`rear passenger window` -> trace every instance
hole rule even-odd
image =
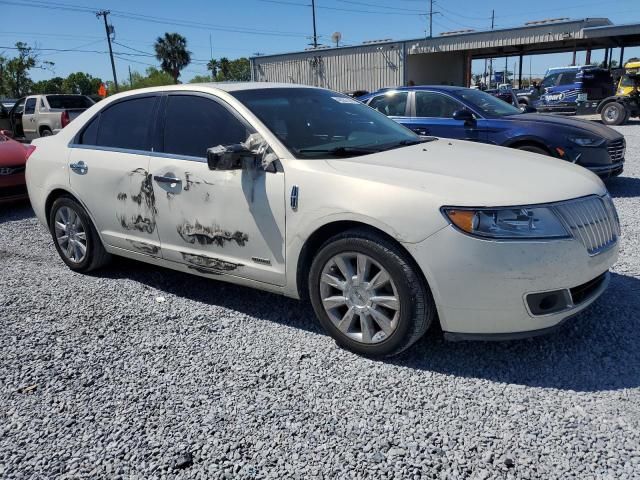
[[[99,116],[97,116],[92,119],[79,136],[78,141],[79,144],[88,145],[96,145],[97,141],[97,136],[99,120]]]
[[[406,116],[406,108],[408,96],[408,92],[390,92],[376,97],[375,97],[370,101],[368,105],[373,108],[388,116]]]
[[[174,154],[205,158],[210,147],[235,144],[245,141],[249,134],[247,127],[222,105],[215,101],[200,96],[182,95],[174,95],[169,97],[166,109],[164,132],[164,152]]]
[[[106,147],[119,148],[133,150],[149,150],[149,129],[153,116],[153,109],[157,97],[143,97],[121,102],[109,107],[100,114],[100,118],[95,145]],[[88,141],[93,133],[85,131],[86,140]],[[98,128],[91,125],[86,129]],[[81,143],[88,144],[86,141]]]

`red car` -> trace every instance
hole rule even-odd
[[[25,180],[25,170],[26,162],[31,153],[35,150],[35,146],[21,144],[0,131],[0,203],[27,198],[27,192]]]

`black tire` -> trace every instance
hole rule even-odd
[[[616,102],[610,102],[604,106],[601,112],[601,118],[602,122],[606,125],[611,125],[615,126],[624,124],[627,120],[629,116],[629,112],[627,110],[625,106],[620,103]]]
[[[62,196],[55,200],[50,211],[49,222],[49,227],[55,247],[61,258],[71,270],[84,273],[100,268],[110,261],[111,257],[106,251],[92,222],[85,210],[76,200],[69,196]],[[84,257],[81,261],[75,262],[67,257],[63,251],[57,237],[55,224],[56,214],[64,207],[70,209],[77,215],[82,223],[83,230],[86,234],[86,252]]]
[[[419,272],[418,267],[400,247],[382,235],[362,229],[354,229],[332,237],[322,245],[313,260],[308,279],[309,295],[315,312],[321,324],[340,346],[356,353],[370,357],[389,357],[400,353],[421,338],[429,328],[436,314],[436,307],[430,291]],[[399,299],[400,308],[397,326],[391,334],[379,343],[365,343],[356,341],[342,333],[332,321],[323,306],[320,290],[322,272],[325,266],[335,255],[352,252],[365,254],[378,263],[388,272],[395,285]]]
[[[46,128],[45,128],[41,130],[40,135],[41,137],[45,137],[53,135],[52,131],[50,129]]]
[[[525,145],[527,144],[516,147],[519,150],[525,151],[542,155],[549,156],[549,152],[540,147],[533,145]]]

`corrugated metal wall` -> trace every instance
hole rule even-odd
[[[365,46],[351,49],[322,50],[278,56],[258,57],[252,59],[254,81],[263,81],[305,84],[322,87],[344,92],[362,89],[372,91],[382,88],[404,84],[404,59],[402,43]]]

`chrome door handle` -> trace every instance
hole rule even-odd
[[[181,179],[175,177],[158,175],[154,175],[154,180],[159,183],[164,183],[177,184],[181,183]]]
[[[81,175],[85,175],[88,171],[88,167],[84,161],[81,161],[76,163],[72,163],[69,165],[71,169],[73,172]]]

